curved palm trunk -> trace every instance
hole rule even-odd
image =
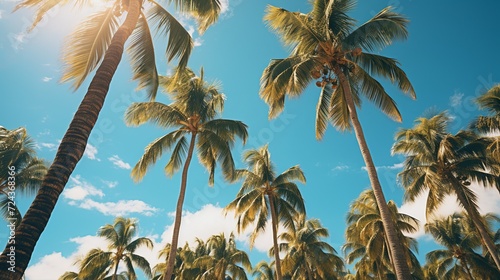
[[[370,151],[366,142],[362,128],[357,115],[356,108],[351,96],[351,89],[348,81],[341,69],[337,66],[334,71],[342,87],[348,107],[350,118],[360,149],[362,155],[365,162],[368,174],[377,204],[379,208],[385,232],[389,243],[390,253],[392,256],[393,264],[396,276],[398,280],[410,280],[412,278],[406,257],[404,253],[402,244],[398,237],[394,221],[393,221],[380,183],[378,177],[376,169],[371,156]]]
[[[120,260],[118,259],[117,263],[115,267],[114,272],[112,276],[112,280],[116,280],[117,274],[118,269]]]
[[[97,120],[100,111],[103,106],[112,78],[120,62],[123,52],[125,43],[136,26],[140,13],[141,1],[136,0],[130,2],[126,19],[114,35],[102,61],[93,78],[86,94],[72,120],[67,131],[62,140],[57,152],[53,163],[49,169],[35,198],[15,233],[15,264],[14,273],[7,270],[12,267],[9,262],[12,245],[7,244],[0,258],[0,280],[15,279],[21,279],[28,264],[36,244],[46,226],[59,197],[76,165],[82,157],[90,134]]]
[[[452,180],[452,184],[458,199],[465,209],[469,216],[472,220],[477,230],[478,230],[482,240],[488,251],[492,257],[498,270],[500,271],[500,262],[497,251],[496,247],[491,237],[487,231],[484,224],[480,219],[480,215],[477,209],[471,206],[469,202],[460,189],[462,188],[462,186],[451,173],[446,175]]]
[[[176,214],[174,224],[173,234],[172,239],[171,246],[168,258],[167,266],[163,276],[163,280],[168,280],[172,279],[173,272],[177,249],[182,215],[183,202],[184,202],[187,183],[187,178],[189,166],[192,159],[195,143],[196,138],[196,134],[194,131],[191,138],[187,156],[186,161],[185,161],[182,174],[180,191],[176,208]]]
[[[272,227],[273,231],[272,233],[273,237],[274,255],[275,259],[276,275],[276,279],[278,280],[282,280],[281,264],[280,261],[279,254],[279,250],[277,238],[277,231],[278,227],[277,220],[277,215],[273,198],[270,196],[268,196],[270,205],[271,213]]]

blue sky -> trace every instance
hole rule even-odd
[[[308,216],[318,218],[330,232],[329,242],[341,253],[340,247],[344,242],[345,216],[351,201],[370,185],[354,135],[350,133],[340,133],[330,126],[322,141],[316,141],[314,131],[314,113],[319,89],[312,84],[299,99],[287,100],[285,112],[275,120],[267,120],[267,106],[258,96],[260,75],[271,59],[287,57],[287,51],[262,20],[266,5],[270,4],[294,11],[309,12],[307,1],[261,1],[225,0],[222,18],[202,36],[193,32],[197,45],[188,65],[196,71],[204,66],[206,79],[219,81],[227,98],[223,117],[243,121],[249,126],[250,137],[246,146],[236,145],[233,154],[237,160],[244,149],[256,148],[267,143],[278,171],[300,163],[308,182],[300,188],[305,199]],[[454,116],[453,131],[463,128],[478,112],[472,102],[475,97],[500,81],[500,58],[497,14],[500,4],[495,1],[485,1],[479,4],[462,1],[361,1],[350,15],[362,23],[389,4],[410,19],[408,41],[395,43],[379,53],[398,59],[415,87],[417,100],[411,100],[384,81],[387,90],[396,101],[403,116],[403,123],[393,122],[366,101],[359,113],[387,200],[393,200],[407,213],[423,220],[423,201],[402,204],[403,191],[394,178],[401,169],[402,158],[390,156],[394,133],[400,128],[412,126],[414,120],[425,113],[446,110]],[[123,122],[124,111],[131,102],[144,101],[143,94],[134,90],[136,84],[131,79],[129,60],[125,56],[114,78],[104,107],[92,134],[85,155],[73,173],[35,250],[27,274],[27,280],[54,279],[71,266],[77,256],[102,243],[94,236],[99,227],[112,222],[116,215],[138,218],[140,225],[140,235],[151,237],[157,245],[153,252],[144,252],[151,260],[169,237],[180,180],[179,175],[169,179],[162,172],[167,156],[150,170],[141,183],[135,184],[130,177],[130,170],[138,160],[147,144],[165,132],[151,125],[127,128]],[[59,84],[62,69],[61,51],[65,38],[83,16],[75,9],[54,9],[31,34],[23,31],[31,22],[32,10],[23,10],[11,13],[16,0],[5,0],[0,3],[0,66],[3,108],[0,112],[0,124],[10,130],[24,125],[37,143],[39,156],[52,161],[58,144],[86,90],[87,82],[74,93],[69,84]],[[220,210],[232,200],[239,188],[238,184],[226,185],[219,175],[213,188],[207,187],[208,173],[194,160],[190,168],[184,218],[181,231],[183,240],[191,240],[195,236],[203,238],[222,232],[228,233],[234,229],[234,219],[221,216]],[[497,192],[478,189],[482,211],[500,213],[500,198]],[[270,234],[265,234],[251,253],[253,265],[267,256],[263,253],[271,245]],[[430,238],[420,233],[418,238],[422,254],[434,247]],[[157,55],[157,64],[162,75],[171,69],[160,50]],[[443,214],[454,210],[454,205],[452,197],[442,209]],[[19,198],[18,202],[24,210],[29,206],[30,198]],[[192,22],[183,16],[182,20],[188,29],[195,29]],[[7,229],[0,231],[0,243],[5,244]],[[247,249],[244,234],[239,237],[241,248]],[[164,48],[165,43],[158,39],[157,49]],[[157,100],[168,104],[168,99],[162,95]]]

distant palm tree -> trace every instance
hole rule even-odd
[[[362,96],[374,103],[387,115],[397,121],[401,121],[401,115],[394,101],[387,93],[383,87],[373,76],[385,77],[410,97],[415,98],[415,92],[405,73],[399,66],[397,60],[369,52],[377,51],[389,45],[395,40],[406,39],[408,33],[406,27],[408,20],[388,7],[382,10],[367,22],[355,28],[355,20],[346,14],[356,5],[354,0],[313,0],[310,13],[291,12],[281,8],[269,6],[265,18],[270,27],[280,36],[285,45],[292,47],[292,53],[286,59],[273,59],[262,74],[260,96],[270,106],[269,117],[275,117],[283,110],[286,96],[295,97],[301,95],[312,81],[316,80],[316,84],[321,90],[316,110],[316,138],[322,139],[329,122],[338,129],[343,131],[353,129],[355,133],[381,213],[387,235],[396,272],[398,279],[410,279],[410,271],[406,264],[404,249],[400,245],[395,227],[391,220],[385,197],[356,110],[361,104]]]
[[[454,135],[447,132],[447,125],[450,119],[445,112],[428,119],[424,118],[418,119],[416,125],[411,129],[401,129],[396,135],[396,142],[392,149],[394,154],[402,154],[406,156],[404,170],[397,175],[405,189],[405,200],[413,201],[425,190],[429,190],[426,203],[426,213],[428,220],[447,195],[455,194],[458,202],[472,220],[484,244],[494,259],[496,266],[500,271],[500,261],[497,249],[481,218],[476,194],[469,187],[473,182],[486,186],[498,186],[498,176],[490,172],[493,163],[487,152],[488,139],[478,138],[472,131],[461,131]]]
[[[276,274],[274,268],[265,261],[260,261],[254,268],[252,274],[253,275],[255,280],[276,280],[275,276]]]
[[[180,191],[178,199],[172,239],[170,256],[164,276],[165,280],[172,276],[180,229],[183,204],[187,185],[188,169],[196,146],[200,163],[209,171],[209,184],[213,185],[215,168],[218,161],[227,180],[234,180],[234,162],[231,153],[231,148],[238,137],[245,143],[247,136],[247,126],[239,121],[217,118],[223,111],[225,98],[216,84],[207,83],[204,79],[203,67],[198,78],[191,69],[178,69],[173,76],[163,78],[163,84],[174,102],[168,105],[157,102],[150,102],[134,103],[127,109],[125,120],[128,125],[136,126],[148,122],[155,124],[162,128],[174,130],[163,136],[156,139],[145,148],[145,152],[132,171],[132,176],[135,181],[140,181],[145,175],[149,167],[157,161],[165,151],[172,150],[171,158],[165,167],[166,174],[171,176],[180,169],[185,158],[181,181]],[[192,135],[188,143],[188,135]]]
[[[244,152],[243,159],[249,168],[245,170],[238,170],[237,175],[243,179],[243,184],[236,197],[225,209],[226,213],[233,211],[238,218],[237,226],[239,234],[248,227],[253,225],[254,229],[250,237],[250,246],[253,247],[256,237],[263,231],[264,231],[270,215],[272,227],[274,254],[276,268],[277,280],[282,280],[282,274],[279,256],[278,241],[278,226],[283,225],[286,229],[291,231],[295,230],[293,218],[299,214],[305,214],[305,208],[302,196],[294,180],[305,183],[305,177],[299,166],[295,166],[288,169],[276,177],[274,165],[271,160],[267,145],[257,149],[253,149]]]
[[[212,236],[207,241],[207,249],[209,250],[208,254],[199,257],[194,261],[193,266],[203,268],[205,271],[199,275],[196,279],[203,280],[207,280],[211,279],[218,280],[224,280],[228,278],[234,280],[246,280],[247,278],[245,270],[251,271],[252,267],[247,253],[236,248],[235,239],[233,233],[227,240],[223,233],[221,234]]]
[[[352,203],[347,216],[346,243],[342,248],[346,254],[346,263],[351,264],[357,260],[355,265],[356,275],[359,279],[380,279],[395,278],[391,263],[391,256],[386,234],[384,230],[382,219],[372,189],[363,191],[357,199]],[[418,261],[413,251],[417,252],[417,242],[412,238],[405,236],[402,232],[411,233],[416,231],[418,227],[418,220],[408,215],[398,212],[397,205],[392,201],[388,201],[388,207],[395,222],[398,232],[398,237],[402,242],[403,247],[406,249],[406,257],[409,261],[408,265],[411,269],[412,273],[412,279],[423,279],[423,274]]]
[[[46,163],[41,159],[36,157],[35,144],[28,134],[25,128],[20,128],[13,130],[8,130],[0,126],[0,171],[0,202],[0,210],[1,214],[9,223],[13,223],[16,227],[20,224],[22,217],[16,203],[18,194],[33,195],[37,192],[47,171]]]
[[[480,109],[486,110],[489,114],[489,116],[480,116],[474,120],[471,124],[471,128],[485,134],[492,133],[497,133],[496,136],[493,136],[492,142],[489,146],[489,151],[494,159],[500,160],[500,135],[498,135],[500,132],[500,84],[494,86],[486,92],[477,98],[476,101]]]
[[[136,272],[134,267],[138,267],[144,272],[147,277],[152,277],[151,269],[148,261],[143,257],[134,253],[137,249],[144,246],[150,249],[154,246],[150,238],[141,237],[133,239],[137,232],[137,221],[127,218],[117,217],[112,225],[108,224],[100,228],[97,235],[104,238],[109,242],[108,250],[92,249],[79,263],[80,273],[68,272],[61,277],[71,277],[59,280],[66,280],[72,277],[79,277],[75,279],[110,280],[116,280],[120,279],[137,280]],[[119,274],[118,271],[120,264],[124,265],[126,269],[125,273]],[[125,274],[128,278],[123,278]]]
[[[426,232],[431,234],[438,243],[446,248],[432,251],[427,253],[426,257],[430,274],[434,275],[440,279],[467,279],[471,280],[478,279],[500,279],[500,273],[493,267],[488,262],[483,256],[474,250],[481,244],[480,240],[472,228],[467,227],[468,223],[462,214],[456,213],[452,215],[441,219],[435,220],[425,225]]]
[[[104,103],[112,79],[121,59],[126,42],[132,33],[132,41],[130,47],[133,76],[139,83],[139,88],[147,88],[149,97],[154,98],[158,84],[153,44],[146,15],[142,11],[143,1],[133,0],[116,0],[110,8],[93,15],[80,24],[69,40],[63,56],[66,66],[62,80],[74,82],[73,87],[78,88],[89,74],[95,69],[95,74],[90,83],[86,94],[74,116],[60,144],[54,160],[48,171],[37,195],[16,232],[17,253],[16,258],[15,279],[20,279],[29,262],[35,246],[48,221],[57,201],[74,169],[84,153],[89,137]],[[159,32],[169,36],[166,51],[168,61],[178,57],[181,67],[186,66],[189,55],[194,44],[190,35],[174,17],[155,1],[149,0],[151,7],[149,17]],[[201,32],[217,20],[221,8],[219,0],[199,0],[179,1],[167,0],[168,3],[174,2],[180,11],[190,13],[198,19]],[[37,8],[32,28],[42,20],[46,13],[56,6],[69,3],[87,4],[87,1],[22,0],[15,8],[33,7]],[[6,271],[11,245],[7,244],[0,258],[0,271]],[[8,279],[15,276],[12,274],[1,274],[0,279]],[[125,19],[121,21],[120,14],[127,12]]]
[[[338,256],[334,248],[322,239],[329,237],[328,230],[322,226],[318,219],[312,219],[306,220],[304,215],[299,215],[296,220],[295,231],[285,232],[278,237],[283,241],[279,245],[280,251],[286,254],[282,262],[284,274],[290,275],[292,279],[307,279],[311,280],[318,279],[338,279],[337,273],[343,270],[344,266],[343,260]]]

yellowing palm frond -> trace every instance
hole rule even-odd
[[[150,100],[154,101],[159,87],[159,81],[155,58],[153,41],[147,21],[144,14],[141,13],[138,23],[130,39],[131,41],[128,50],[131,57],[131,61],[133,74],[133,79],[138,81],[138,85],[137,90],[146,89],[148,97]]]
[[[72,81],[74,90],[79,88],[89,73],[94,70],[102,59],[118,26],[117,18],[113,12],[113,7],[102,11],[91,16],[78,26],[76,30],[72,33],[65,45],[63,52],[63,59],[65,64],[61,81],[64,82]]]

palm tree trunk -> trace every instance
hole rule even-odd
[[[366,142],[362,128],[357,115],[356,108],[351,96],[351,90],[350,85],[346,77],[340,68],[337,66],[334,71],[342,87],[349,112],[350,118],[360,149],[362,155],[365,162],[368,174],[380,213],[383,223],[385,233],[389,242],[390,252],[392,255],[393,264],[396,276],[398,280],[408,280],[412,279],[409,267],[404,253],[402,244],[398,237],[395,224],[391,217],[391,215],[380,183],[378,177],[376,169],[372,159],[370,151]]]
[[[491,237],[487,231],[484,224],[480,219],[480,215],[477,209],[471,205],[466,197],[461,190],[462,186],[460,182],[453,176],[454,175],[450,173],[446,176],[451,179],[452,183],[454,189],[458,199],[462,205],[473,222],[480,235],[483,242],[494,261],[498,270],[500,271],[500,262],[497,251],[496,247]]]
[[[119,266],[119,261],[120,261],[119,259],[115,267],[114,272],[112,276],[112,280],[116,280],[118,268]]]
[[[184,202],[187,183],[187,178],[189,166],[191,161],[194,149],[196,138],[196,132],[192,132],[192,136],[190,141],[190,145],[188,151],[187,157],[184,165],[182,174],[180,191],[176,208],[176,215],[175,217],[173,233],[170,251],[168,256],[168,260],[166,269],[163,276],[163,280],[168,280],[172,279],[173,272],[177,249],[182,215],[183,203]]]
[[[274,199],[270,196],[268,196],[271,211],[272,229],[274,252],[275,261],[276,275],[276,280],[282,280],[281,264],[280,261],[279,254],[279,250],[277,238],[277,232],[278,228],[277,215],[275,207]]]
[[[98,118],[99,113],[102,107],[114,74],[120,62],[123,52],[125,43],[136,26],[140,13],[141,1],[136,0],[130,2],[126,19],[114,35],[102,61],[93,78],[86,94],[72,120],[67,131],[62,140],[57,152],[53,163],[49,169],[35,198],[15,233],[15,267],[14,272],[8,272],[8,268],[13,267],[8,263],[12,245],[7,244],[0,258],[0,280],[15,279],[21,279],[28,264],[36,244],[46,226],[59,197],[76,165],[83,155],[90,134]]]

